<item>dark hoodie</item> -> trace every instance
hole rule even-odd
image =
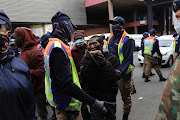
[[[9,52],[6,58],[0,60],[0,99],[1,106],[0,113],[0,120],[34,120],[34,103],[33,90],[28,66],[21,60],[18,58],[14,57],[14,55],[12,55],[12,52]]]
[[[37,48],[36,44],[38,40],[36,36],[33,34],[31,29],[23,27],[19,27],[15,29],[15,34],[21,37],[24,41],[23,46],[21,48],[21,53],[20,57],[28,66],[29,67],[32,79],[32,81],[33,87],[35,91],[34,90],[35,94],[37,90],[44,89],[45,83],[44,79],[45,75],[44,64],[44,57],[42,52]]]

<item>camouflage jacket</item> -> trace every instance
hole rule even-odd
[[[180,56],[179,56],[172,67],[164,88],[162,95],[161,104],[160,102],[158,113],[155,120],[180,120],[180,75]]]

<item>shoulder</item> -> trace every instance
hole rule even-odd
[[[14,67],[16,69],[20,69],[24,71],[27,71],[28,73],[29,68],[26,63],[22,60],[16,57],[15,57],[11,59],[10,62],[13,68]]]

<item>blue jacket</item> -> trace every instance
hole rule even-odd
[[[34,103],[33,90],[28,66],[21,60],[18,58],[14,57],[14,56],[10,50],[6,58],[2,60],[1,58],[0,63],[0,108],[0,120],[34,120]]]
[[[177,41],[176,39],[177,43],[175,48],[175,52],[178,53],[179,52],[180,44],[180,36]]]
[[[119,68],[121,73],[124,74],[125,74],[130,64],[134,64],[132,63],[133,61],[133,56],[134,46],[135,44],[133,39],[129,39],[123,46],[123,53],[124,59],[121,65],[120,64],[120,68]],[[121,36],[122,38],[122,32],[121,34],[117,36],[113,36],[110,41],[108,45],[108,49],[110,53],[115,54],[119,59],[118,50],[118,46]]]

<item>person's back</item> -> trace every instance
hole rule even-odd
[[[18,58],[14,57],[14,55],[12,51],[8,50],[8,45],[9,39],[8,32],[12,26],[10,20],[6,14],[1,10],[0,11],[0,43],[1,41],[0,48],[0,99],[1,107],[0,112],[0,120],[34,120],[34,101],[33,90],[31,82],[31,79],[28,66],[21,60]]]
[[[44,60],[44,55],[36,45],[36,44],[38,40],[36,36],[33,33],[31,29],[24,27],[19,27],[15,29],[14,33],[16,38],[15,39],[15,44],[19,47],[21,48],[21,53],[20,57],[28,66],[29,67],[32,80],[33,90],[34,88],[35,103],[36,107],[35,108],[37,112],[36,116],[38,119],[42,119],[46,120],[47,119],[47,115],[45,93],[45,79]]]

